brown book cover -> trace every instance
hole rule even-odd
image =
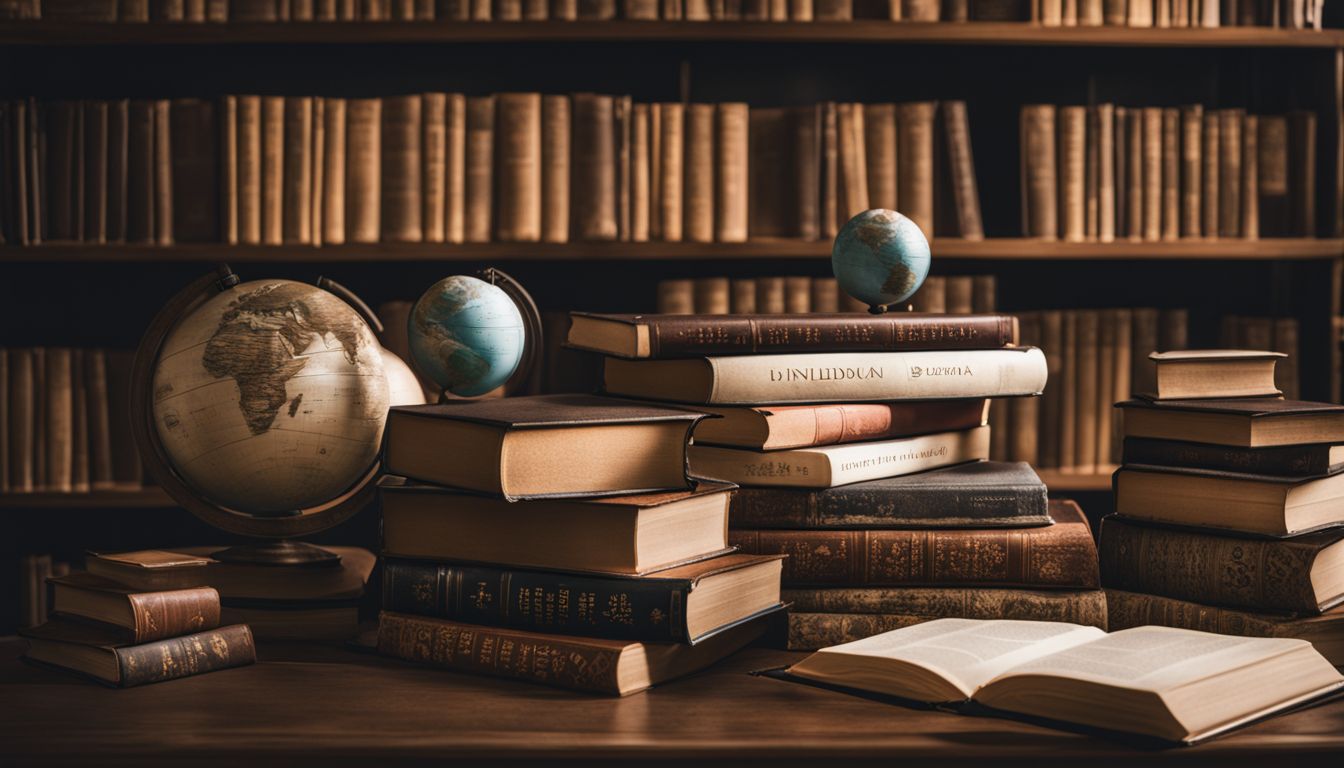
[[[421,135],[422,165],[421,171],[423,240],[427,242],[444,242],[446,237],[445,218],[447,210],[447,93],[426,93],[421,95],[422,107]]]
[[[660,280],[657,289],[657,309],[660,314],[677,315],[689,315],[694,314],[694,292],[693,281],[688,279]]]
[[[137,645],[118,645],[114,639],[103,637],[85,626],[66,622],[49,622],[42,626],[23,631],[30,644],[25,658],[42,663],[73,670],[113,686],[124,688],[176,679],[255,663],[255,650],[251,630],[245,625],[235,625],[189,635]]]
[[[1204,166],[1202,157],[1203,143],[1202,135],[1203,119],[1203,106],[1197,104],[1180,107],[1181,118],[1180,213],[1181,218],[1180,233],[1182,237],[1200,237],[1203,231],[1202,226],[1201,202],[1204,189],[1201,174]]]
[[[651,120],[652,104],[632,104],[630,110],[630,240],[637,242],[647,242],[651,239],[652,147],[652,127]],[[564,191],[568,206],[568,187]]]
[[[143,471],[139,452],[136,446],[129,419],[116,416],[110,418],[110,435],[112,447],[113,473],[118,488],[137,489],[142,485]],[[108,387],[108,397],[110,405],[110,414],[129,414],[131,393],[130,388],[131,372],[134,354],[130,351],[113,350],[107,353]]]
[[[350,242],[361,243],[378,242],[380,233],[380,207],[382,175],[381,164],[382,100],[375,99],[351,99],[347,100],[345,217],[346,225],[345,239]]]
[[[314,159],[312,151],[313,115],[313,97],[285,97],[284,102],[284,154],[282,176],[282,241],[288,244],[312,244],[313,185]]]
[[[1078,455],[1076,446],[1079,384],[1079,312],[1071,310],[1063,312],[1061,342],[1061,378],[1053,380],[1060,391],[1060,408],[1059,431],[1054,437],[1058,444],[1060,470],[1066,473],[1076,472]]]
[[[421,174],[422,154],[421,142],[422,100],[419,94],[382,98],[381,157],[381,190],[380,238],[385,242],[418,242],[423,239]]]
[[[540,235],[544,242],[568,242],[571,215],[570,196],[571,170],[571,110],[569,97],[562,95],[544,95],[541,101],[541,213]],[[644,131],[647,132],[647,107],[645,107]],[[647,228],[647,199],[644,204],[646,230]],[[641,239],[648,239],[646,231]]]
[[[735,314],[753,314],[757,312],[756,295],[757,286],[754,278],[738,278],[730,280],[730,313]]]
[[[73,445],[74,433],[72,366],[72,350],[68,348],[47,348],[44,353],[43,406],[40,410],[44,416],[45,458],[42,485],[45,491],[69,493],[73,490]]]
[[[1021,144],[1020,148],[1022,215],[1022,229],[1024,236],[1053,241],[1058,232],[1055,121],[1055,107],[1051,105],[1026,105],[1021,109],[1020,130]]]
[[[618,236],[616,135],[614,97],[581,92],[572,97],[573,122],[572,211],[573,216],[572,237],[581,240],[614,240]]]
[[[1241,130],[1244,111],[1237,109],[1223,109],[1217,111],[1219,143],[1219,169],[1218,232],[1219,237],[1236,238],[1241,237],[1241,170],[1242,148]]]
[[[714,119],[715,108],[714,104],[692,103],[685,106],[684,203],[684,239],[693,242],[714,242],[715,191],[715,132]]]
[[[865,167],[868,189],[869,206],[898,211],[898,162],[896,105],[888,103],[864,105],[864,131]]]
[[[264,96],[259,98],[261,103],[261,118],[260,145],[261,151],[260,210],[261,243],[276,245],[283,243],[285,136],[285,97]]]
[[[1085,518],[1075,505],[1057,504],[1051,508],[1056,524],[1027,528],[890,530],[796,530],[730,529],[729,542],[745,553],[786,555],[781,583],[787,588],[849,586],[959,586],[1051,588],[1095,588],[1099,586],[1097,550]]]
[[[467,99],[462,93],[447,94],[445,109],[445,154],[444,163],[445,187],[444,238],[446,242],[459,243],[464,242],[466,227],[467,148]]]
[[[840,293],[837,278],[815,277],[810,280],[810,312],[824,314],[833,314],[840,311]]]
[[[129,243],[153,243],[155,230],[154,217],[155,212],[154,199],[154,131],[153,102],[137,100],[130,102],[128,112],[127,232],[126,237]],[[41,233],[42,229],[34,227],[31,231]]]
[[[615,141],[615,191],[617,234],[616,239],[627,242],[631,240],[631,124],[633,108],[632,96],[626,95],[613,98],[613,123],[612,128]]]
[[[833,102],[825,102],[820,107],[819,121],[820,153],[821,158],[820,171],[820,233],[822,238],[833,239],[839,231],[839,213],[841,209],[840,174],[839,168],[840,156],[840,137],[838,128],[837,105]],[[898,154],[900,140],[898,135]]]
[[[321,214],[320,240],[323,244],[332,245],[344,243],[346,238],[346,216],[348,111],[346,99],[324,98],[323,103],[323,132],[324,136],[322,157],[313,160],[321,163],[322,185],[320,198],[314,198],[314,206],[320,206]]]
[[[1115,237],[1120,238],[1127,238],[1130,218],[1128,179],[1129,174],[1128,155],[1128,108],[1116,105],[1113,110],[1113,145],[1115,224]]]
[[[974,161],[971,144],[968,113],[965,100],[942,101],[943,122],[951,184],[953,211],[956,223],[956,235],[967,240],[982,240],[984,236]]]
[[[219,208],[221,239],[230,246],[240,243],[239,224],[239,153],[238,120],[239,96],[228,95],[221,98],[218,119],[219,143]]]
[[[72,437],[71,441],[72,491],[76,493],[86,493],[90,491],[89,478],[88,406],[84,367],[84,349],[75,347],[71,352],[71,413],[72,421],[71,431]]]
[[[951,587],[939,588],[785,590],[781,598],[791,603],[787,644],[790,651],[815,650],[861,639],[885,632],[939,618],[1005,619],[1036,621],[1055,621],[1102,627],[1106,626],[1106,599],[1103,590],[1036,590]]]
[[[8,489],[12,492],[31,492],[42,481],[35,477],[34,439],[35,435],[35,396],[34,357],[30,349],[14,348],[7,351],[9,374],[7,409],[10,429],[1,437],[8,441],[9,475]]]
[[[1101,172],[1102,156],[1100,144],[1101,105],[1087,107],[1086,119],[1085,152],[1085,239],[1090,242],[1099,240],[1101,205]]]
[[[1291,232],[1289,186],[1288,120],[1284,115],[1263,115],[1258,117],[1257,158],[1258,215],[1264,234],[1268,236],[1285,236]]]
[[[465,131],[465,181],[463,202],[464,214],[464,241],[469,242],[488,242],[490,238],[492,218],[492,206],[493,160],[495,152],[495,100],[492,95],[466,98]]]
[[[929,101],[898,104],[898,197],[903,213],[918,225],[928,238],[932,238],[934,230],[934,149],[936,102]]]
[[[1058,140],[1057,147],[1059,156],[1057,167],[1059,178],[1057,185],[1058,199],[1059,237],[1068,242],[1082,242],[1086,236],[1086,187],[1085,183],[1086,129],[1086,106],[1063,106],[1058,108]]]
[[[720,315],[730,313],[730,301],[729,280],[725,277],[712,277],[710,278],[698,278],[693,282],[694,300],[694,310],[696,314]]]
[[[786,293],[785,278],[776,276],[768,276],[755,278],[756,296],[756,313],[763,315],[783,315],[786,310]]]
[[[1162,238],[1163,172],[1162,154],[1163,140],[1163,109],[1156,107],[1146,107],[1141,110],[1142,132],[1142,238],[1146,241],[1158,241]]]
[[[841,103],[836,106],[838,147],[838,189],[837,226],[842,226],[852,217],[869,208],[866,163],[864,108],[860,103]]]
[[[1103,519],[1099,540],[1103,583],[1108,587],[1230,607],[1268,611],[1286,611],[1313,614],[1344,601],[1344,594],[1322,594],[1315,588],[1313,568],[1317,557],[1344,541],[1344,533],[1338,530],[1309,533],[1285,539],[1255,539],[1132,523],[1115,515]]]
[[[1046,355],[1048,381],[1054,383],[1048,385],[1042,395],[1041,400],[1039,428],[1040,466],[1055,468],[1061,467],[1061,454],[1062,414],[1064,402],[1062,381],[1064,368],[1063,313],[1058,310],[1045,310],[1040,313],[1041,328],[1040,347]]]
[[[811,312],[811,278],[804,276],[789,276],[784,278],[785,294],[785,313],[794,315],[801,314],[807,314]]]
[[[1132,241],[1142,240],[1145,233],[1147,214],[1145,202],[1148,191],[1145,184],[1144,171],[1149,159],[1144,151],[1145,114],[1143,108],[1129,108],[1125,114],[1125,165],[1126,221],[1125,236]]]
[[[128,644],[139,644],[214,629],[220,625],[220,595],[213,587],[199,587],[158,591],[137,591],[84,571],[48,580],[55,588],[54,610],[59,613],[120,627],[125,633],[121,639]]]
[[[1221,156],[1220,141],[1220,123],[1217,111],[1210,109],[1203,114],[1203,133],[1201,155],[1201,187],[1202,233],[1205,238],[1218,238],[1220,231],[1219,211],[1221,198],[1220,185]]]
[[[793,234],[789,216],[791,190],[796,181],[790,167],[792,158],[789,131],[789,112],[783,108],[757,109],[749,112],[749,145],[750,151],[749,174],[749,230],[752,238],[783,238]]]
[[[1300,237],[1313,237],[1316,233],[1316,188],[1317,154],[1316,148],[1317,116],[1315,112],[1298,110],[1288,113],[1288,126],[1289,204],[1291,214],[1291,234]]]
[[[83,118],[83,170],[84,174],[83,189],[83,242],[102,244],[107,243],[107,232],[108,152],[109,148],[108,103],[104,101],[87,101],[82,104]]]
[[[237,104],[236,135],[238,236],[239,243],[260,244],[262,235],[262,168],[263,164],[262,141],[262,108],[261,97],[252,95],[241,95],[236,97]]]
[[[323,203],[326,183],[324,158],[326,154],[326,99],[319,97],[313,97],[313,108],[312,129],[308,137],[310,161],[312,165],[309,198],[311,211],[309,217],[309,240],[314,245],[323,245],[324,213]]]
[[[750,109],[746,103],[726,102],[717,105],[715,116],[716,175],[715,180],[715,235],[718,242],[745,242],[748,237],[748,178]]]
[[[1246,114],[1242,119],[1241,190],[1240,203],[1241,237],[1254,241],[1260,237],[1259,217],[1258,160],[1259,156],[1258,145],[1258,116]]]
[[[793,190],[794,209],[797,213],[797,236],[806,240],[814,240],[819,237],[823,211],[824,162],[822,140],[822,115],[824,110],[816,106],[788,110],[789,132],[792,143],[792,161],[793,177],[796,185]]]
[[[1180,237],[1180,182],[1179,178],[1180,162],[1180,111],[1175,108],[1164,108],[1162,112],[1161,177],[1161,239],[1166,240],[1174,240]]]
[[[538,241],[541,236],[542,214],[542,109],[540,93],[502,93],[496,95],[496,129],[495,238],[500,241]]]

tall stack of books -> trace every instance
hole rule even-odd
[[[1003,315],[598,315],[574,313],[569,344],[605,354],[604,384],[608,393],[696,406],[713,415],[696,426],[689,458],[693,474],[739,483],[732,505],[730,541],[749,553],[786,554],[784,602],[791,603],[788,644],[795,649],[815,648],[855,639],[923,620],[947,616],[1064,620],[1104,626],[1105,613],[1090,530],[1076,505],[1047,506],[1046,489],[1028,465],[988,462],[987,398],[1038,395],[1046,383],[1045,359],[1039,349],[1016,347],[1016,322]]]
[[[726,539],[730,484],[691,480],[687,473],[687,449],[692,429],[702,414],[588,395],[551,395],[392,408],[387,425],[385,468],[394,475],[383,479],[384,591],[377,642],[381,653],[452,669],[515,678],[593,692],[624,695],[703,668],[762,636],[779,610],[781,557],[733,554]]]
[[[1119,404],[1125,415],[1124,465],[1115,475],[1116,514],[1103,519],[1100,537],[1102,581],[1108,592],[1111,629],[1156,623],[1232,634],[1306,638],[1336,665],[1344,662],[1344,596],[1344,424],[1344,406],[1280,399],[1273,380],[1277,353],[1221,350],[1158,355],[1157,394]]]
[[[29,643],[25,658],[38,663],[71,670],[112,686],[128,687],[175,679],[253,663],[256,655],[250,628],[242,623],[221,627],[221,606],[218,591],[202,584],[209,560],[160,550],[91,556],[88,570],[49,580],[54,587],[52,610],[55,615],[40,625],[19,630]]]

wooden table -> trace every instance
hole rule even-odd
[[[902,765],[983,766],[988,758],[1018,764],[1096,766],[1152,761],[1226,765],[1344,765],[1344,700],[1283,717],[1198,747],[1143,752],[1098,739],[1006,721],[910,710],[792,683],[747,675],[747,671],[786,663],[802,655],[750,648],[702,674],[622,699],[594,697],[527,684],[436,671],[339,648],[298,646],[262,647],[263,662],[251,667],[129,690],[113,690],[18,662],[19,641],[0,640],[0,765],[98,763],[102,765],[179,764],[187,760],[247,768],[275,764],[458,764],[534,765],[542,761],[571,765],[616,764],[699,766],[748,762],[762,766]]]

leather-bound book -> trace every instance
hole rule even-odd
[[[577,19],[584,20],[610,20],[616,18],[616,0],[577,0]]]
[[[572,96],[573,122],[573,168],[571,211],[573,215],[572,236],[580,240],[615,240],[618,235],[616,147],[614,97],[588,93],[579,93]]]
[[[38,627],[24,630],[29,646],[25,657],[40,663],[71,670],[115,687],[123,688],[176,679],[255,663],[255,649],[250,629],[245,625],[235,625],[137,645],[122,644],[115,635],[100,628],[67,621],[53,621]]]
[[[1163,178],[1162,149],[1163,145],[1163,109],[1155,107],[1146,107],[1141,110],[1142,130],[1142,238],[1146,241],[1156,241],[1162,238]]]
[[[548,242],[568,242],[571,215],[570,194],[571,172],[571,113],[569,97],[562,95],[545,95],[541,101],[541,240]],[[634,239],[647,239],[647,198],[645,198],[644,213],[644,237]],[[645,106],[643,129],[647,137],[647,106]],[[647,191],[647,178],[643,188]]]
[[[838,162],[838,182],[839,198],[837,212],[837,226],[842,226],[852,217],[869,208],[866,163],[867,152],[865,146],[864,107],[858,103],[839,103],[837,108]]]
[[[974,162],[971,146],[969,124],[966,103],[960,100],[942,101],[944,133],[947,147],[953,207],[956,224],[956,235],[967,240],[982,240],[984,236]]]
[[[447,93],[424,93],[422,97],[421,148],[423,158],[422,169],[422,215],[423,239],[427,242],[444,242],[447,186],[447,154],[446,127]]]
[[[421,174],[422,156],[421,140],[422,122],[422,100],[419,94],[382,98],[381,160],[381,192],[380,239],[385,242],[418,242],[423,239]]]
[[[636,578],[602,575],[591,575],[388,558],[384,561],[383,610],[489,626],[625,640],[695,643],[723,629],[779,605],[779,576],[782,557],[730,554]],[[735,595],[733,600],[714,599],[724,593]]]
[[[155,177],[153,187],[155,245],[170,245],[174,242],[173,225],[173,202],[171,137],[170,104],[165,98],[153,102],[154,130],[153,164]]]
[[[469,242],[488,242],[490,238],[492,217],[492,205],[493,161],[495,150],[495,100],[493,96],[466,97],[465,132],[465,191],[463,200],[464,218],[464,241]]]
[[[897,174],[898,166],[896,105],[888,103],[863,105],[865,163],[868,191],[868,199],[870,207],[898,210],[898,187]]]
[[[708,278],[699,278],[694,281],[694,307],[696,315],[722,315],[730,313],[730,303],[729,280],[725,277],[712,277]]]
[[[755,278],[756,298],[756,312],[760,315],[783,315],[786,310],[786,287],[784,278],[776,276],[766,276]]]
[[[686,110],[681,103],[663,103],[656,105],[658,114],[655,196],[660,235],[662,240],[675,242],[683,240],[684,228],[683,187],[684,174]]]
[[[502,93],[496,95],[496,128],[495,239],[501,241],[537,241],[541,238],[542,215],[542,124],[541,94],[537,93]]]
[[[286,97],[284,104],[284,155],[282,177],[283,190],[282,241],[289,244],[312,244],[312,184],[314,161],[311,142],[313,127],[313,97]]]
[[[1166,108],[1162,110],[1161,157],[1161,239],[1168,241],[1178,239],[1180,234],[1180,182],[1179,178],[1180,158],[1180,111],[1175,108]]]
[[[1078,26],[1102,26],[1104,14],[1103,7],[1103,0],[1078,0],[1077,23]]]
[[[1089,196],[1095,189],[1096,223],[1094,230],[1096,239],[1101,242],[1114,242],[1116,230],[1116,196],[1115,181],[1116,173],[1114,144],[1115,140],[1114,104],[1104,103],[1092,107],[1089,112],[1089,151],[1095,158],[1095,172],[1094,179],[1089,188]],[[1093,220],[1089,209],[1089,223]]]
[[[1022,194],[1022,226],[1024,236],[1050,240],[1056,239],[1058,230],[1055,122],[1055,107],[1051,105],[1027,105],[1022,107],[1020,123],[1021,146],[1020,150]]]
[[[745,553],[786,555],[782,577],[783,587],[967,586],[1090,589],[1099,586],[1097,552],[1088,523],[1077,506],[1061,503],[1054,506],[1055,524],[1028,528],[877,530],[786,530],[744,529],[734,522],[728,540]]]
[[[927,237],[932,237],[934,221],[934,125],[937,103],[932,101],[898,104],[898,156],[900,160],[898,171],[898,197],[903,213],[919,225]]]
[[[261,243],[273,245],[281,244],[283,240],[285,137],[285,97],[262,96],[260,100],[260,178],[259,211]]]
[[[346,158],[346,241],[358,243],[373,243],[379,240],[380,228],[382,171],[381,167],[382,103],[381,99],[347,99]]]
[[[1154,2],[1150,0],[1130,0],[1127,9],[1126,25],[1130,27],[1152,27],[1154,23]]]
[[[452,670],[521,680],[584,692],[623,696],[703,669],[761,637],[767,630],[767,616],[736,625],[694,645],[629,641],[556,635],[474,625],[386,612],[379,615],[378,648],[382,654]]]
[[[1258,116],[1246,114],[1242,118],[1241,186],[1240,209],[1241,237],[1250,240],[1259,239],[1260,230],[1259,223],[1258,156]]]
[[[108,104],[104,101],[86,101],[81,104],[83,127],[83,200],[82,209],[83,215],[82,240],[88,243],[103,244],[107,242],[107,182],[109,135],[108,130]]]
[[[811,303],[811,278],[806,276],[789,276],[784,278],[785,292],[785,313],[790,314],[807,314],[812,312]]]
[[[793,203],[792,208],[797,211],[797,236],[805,240],[818,239],[822,217],[823,165],[821,133],[822,128],[821,109],[816,106],[796,108],[788,111],[787,116],[793,156],[790,165],[796,187],[792,189]]]
[[[1242,156],[1241,135],[1243,111],[1238,109],[1222,109],[1217,112],[1219,139],[1219,166],[1218,233],[1220,237],[1237,238],[1241,236],[1240,226],[1241,208],[1241,160]]]
[[[1087,108],[1082,106],[1063,106],[1058,108],[1058,145],[1059,159],[1057,167],[1059,175],[1058,188],[1059,195],[1058,210],[1061,239],[1070,242],[1082,242],[1086,236],[1086,188],[1085,184],[1086,128]]]
[[[1220,188],[1221,155],[1220,144],[1220,123],[1217,111],[1211,109],[1203,114],[1203,128],[1201,170],[1201,185],[1202,233],[1205,238],[1213,239],[1218,237],[1220,232],[1219,210],[1221,197]]]
[[[631,240],[631,122],[633,107],[633,100],[631,96],[625,95],[613,98],[613,123],[612,127],[615,144],[615,199],[617,230],[616,240],[627,242]]]
[[[1263,115],[1258,117],[1257,158],[1258,182],[1258,216],[1263,234],[1272,237],[1287,235],[1291,230],[1289,182],[1288,120],[1284,115]]]
[[[1314,237],[1316,233],[1316,177],[1317,155],[1316,149],[1317,117],[1313,111],[1291,111],[1288,116],[1288,133],[1289,205],[1291,220],[1290,235],[1300,237]]]
[[[756,292],[757,288],[755,278],[735,278],[730,281],[729,294],[730,313],[736,315],[755,314],[757,310],[756,299]]]
[[[467,151],[467,102],[464,94],[447,94],[445,108],[445,187],[444,238],[447,243],[462,243],[465,237]]]
[[[1017,326],[1014,316],[993,314],[947,317],[904,312],[856,317],[851,314],[825,315],[821,314],[729,317],[670,317],[653,314],[631,315],[574,312],[568,340],[569,345],[626,358],[681,358],[708,355],[752,355],[809,352],[862,352],[969,349],[997,349],[1017,341]],[[757,278],[757,310],[768,313],[758,289],[772,278]]]
[[[692,242],[714,242],[715,216],[715,147],[714,104],[686,104],[685,134],[684,215],[684,238]]]
[[[123,640],[129,644],[138,644],[213,629],[220,625],[220,598],[218,592],[210,586],[161,591],[135,591],[105,578],[81,572],[51,580],[54,587],[53,610],[58,613],[114,626],[124,630]]]
[[[73,490],[73,407],[72,350],[68,348],[47,348],[44,353],[44,382],[43,433],[45,437],[45,469],[42,482],[45,491],[69,493]]]
[[[1124,459],[1126,463],[1205,469],[1247,474],[1292,477],[1309,477],[1333,474],[1344,468],[1344,445],[1318,444],[1306,444],[1259,448],[1251,448],[1139,437],[1125,437],[1124,442]]]
[[[716,173],[715,178],[715,237],[720,242],[746,242],[748,235],[748,140],[750,110],[746,103],[726,102],[717,105],[715,116]]]
[[[861,639],[911,625],[942,618],[998,619],[1063,622],[1099,627],[1106,626],[1106,599],[1103,590],[1068,590],[984,589],[973,587],[927,587],[923,588],[873,588],[804,590],[788,589],[781,594],[784,600],[791,601],[787,645],[790,651],[812,650]]]
[[[1236,608],[1314,614],[1344,602],[1344,582],[1339,564],[1344,561],[1344,531],[1324,531],[1278,540],[1256,539],[1143,525],[1110,515],[1102,523],[1099,545],[1102,556],[1102,582],[1108,587]]]
[[[238,240],[244,244],[258,244],[262,242],[262,178],[263,174],[262,129],[262,97],[250,95],[236,96],[237,104],[236,139],[237,143],[237,178]]]
[[[661,280],[657,287],[657,297],[656,306],[659,314],[672,315],[694,315],[694,290],[693,281],[688,279]]]
[[[238,95],[225,95],[220,101],[217,119],[219,142],[219,186],[218,190],[221,239],[225,244],[234,245],[240,243],[239,234],[238,204],[240,199],[238,181]]]
[[[345,243],[346,231],[347,144],[347,100],[339,98],[324,98],[323,103],[323,127],[324,139],[322,156],[313,160],[321,163],[323,181],[321,198],[313,201],[321,210],[321,243],[331,245]]]

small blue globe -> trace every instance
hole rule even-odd
[[[502,289],[476,278],[458,275],[443,279],[431,286],[420,298],[412,309],[409,320],[409,345],[412,359],[419,370],[448,392],[465,397],[479,396],[495,389],[507,381],[517,368],[524,355],[525,343],[524,320],[517,306]]]
[[[848,294],[858,300],[875,307],[905,301],[917,291],[928,275],[931,259],[930,246],[921,229],[909,218],[895,211],[884,209],[871,209],[856,215],[843,226],[835,239],[832,254],[832,266],[840,287]]]

